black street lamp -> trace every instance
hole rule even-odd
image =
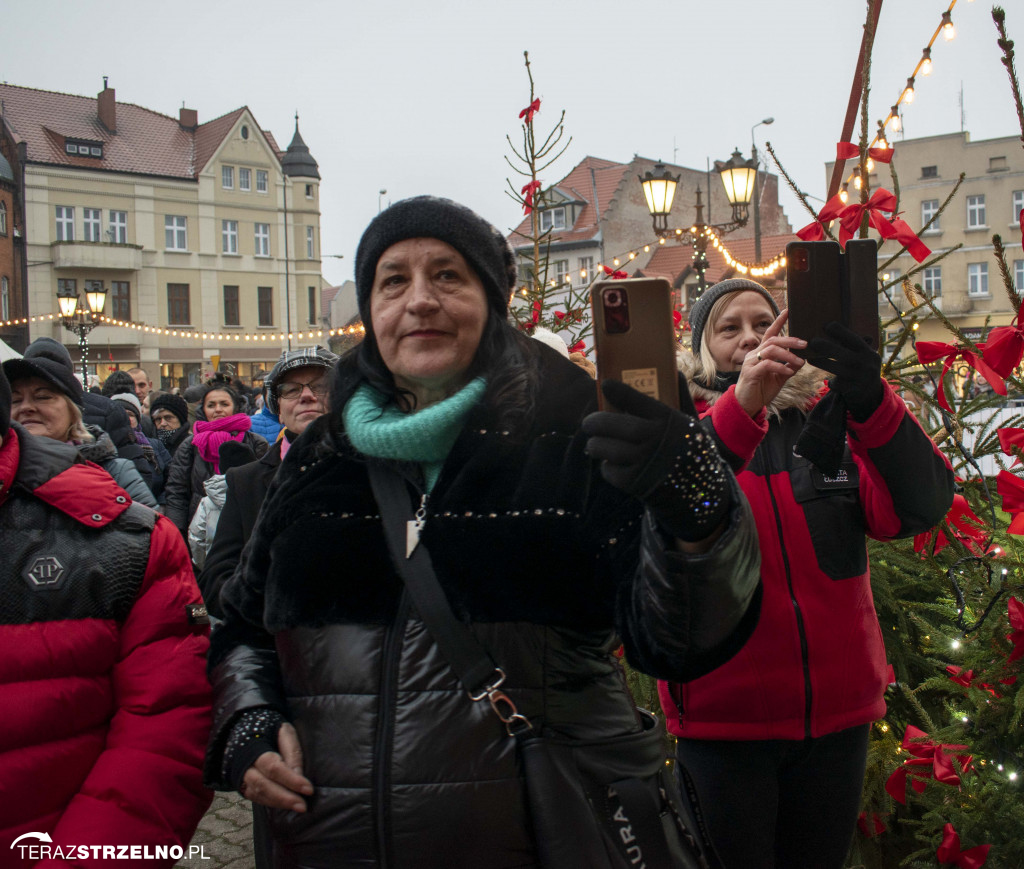
[[[715,161],[715,169],[720,175],[732,208],[732,221],[721,224],[705,224],[703,217],[702,193],[698,186],[696,193],[696,219],[687,232],[680,229],[669,231],[667,221],[680,175],[673,176],[660,161],[649,171],[639,178],[653,222],[654,231],[660,238],[671,237],[682,243],[690,243],[694,249],[694,266],[698,274],[699,284],[698,297],[706,288],[705,272],[708,266],[706,251],[712,233],[725,234],[745,225],[748,221],[748,208],[752,198],[756,170],[754,161],[744,159],[737,148],[728,161]]]
[[[63,326],[78,336],[82,362],[82,378],[83,388],[88,388],[88,372],[87,368],[88,346],[87,336],[100,322],[108,292],[101,281],[87,281],[85,289],[86,307],[82,308],[77,290],[66,285],[56,291]]]

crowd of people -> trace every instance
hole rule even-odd
[[[713,285],[691,311],[693,353],[680,353],[680,408],[673,410],[617,381],[595,382],[591,364],[511,326],[507,310],[516,279],[515,257],[501,233],[472,211],[448,200],[420,196],[389,206],[365,229],[356,258],[357,298],[367,337],[341,358],[319,347],[283,352],[258,395],[220,377],[180,394],[156,391],[143,368],[113,372],[97,393],[83,390],[65,346],[41,337],[0,374],[0,685],[0,852],[24,833],[47,831],[54,846],[186,846],[216,789],[237,790],[254,804],[254,856],[259,867],[541,867],[521,757],[506,720],[470,694],[411,599],[398,550],[389,548],[379,480],[391,479],[411,517],[402,526],[406,559],[425,551],[444,597],[502,675],[505,700],[536,732],[593,744],[644,730],[615,654],[658,679],[668,728],[678,739],[677,776],[706,819],[708,864],[730,867],[841,867],[856,819],[869,724],[884,712],[885,656],[871,598],[865,539],[912,535],[939,522],[953,497],[950,466],[882,378],[879,356],[839,325],[810,345],[783,334],[786,315],[763,287],[746,279]],[[598,387],[617,412],[598,411]]]

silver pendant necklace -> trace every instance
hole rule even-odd
[[[426,505],[428,496],[425,492],[421,497],[421,501],[413,519],[407,521],[406,559],[410,559],[418,545],[421,533],[426,521]]]

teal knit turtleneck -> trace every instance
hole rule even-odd
[[[427,493],[431,491],[439,476],[443,465],[463,426],[470,409],[483,395],[486,384],[482,378],[476,378],[458,392],[417,412],[405,414],[393,404],[385,405],[386,398],[367,384],[361,385],[344,406],[343,417],[346,432],[353,446],[364,455],[419,463],[423,469]]]

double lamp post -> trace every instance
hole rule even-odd
[[[88,369],[87,365],[88,349],[87,335],[100,323],[108,291],[101,281],[87,281],[85,292],[85,307],[83,307],[77,289],[62,288],[57,291],[59,309],[64,327],[78,336],[81,355],[83,389],[88,389]]]

